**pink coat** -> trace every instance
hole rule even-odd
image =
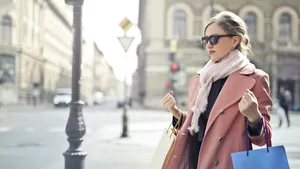
[[[245,135],[246,125],[245,117],[239,112],[238,104],[242,96],[246,91],[248,89],[254,93],[258,101],[260,114],[261,113],[266,121],[266,126],[271,138],[270,116],[269,112],[272,105],[272,101],[270,97],[269,78],[267,74],[264,71],[248,66],[235,72],[229,76],[222,89],[212,109],[208,120],[206,129],[199,156],[198,165],[198,169],[233,169],[231,158],[231,153],[233,152],[246,151],[246,139]],[[184,118],[184,122],[178,134],[171,157],[166,169],[192,169],[191,164],[193,158],[191,156],[195,150],[195,145],[197,136],[191,136],[187,128],[190,126],[191,122],[192,112],[190,111],[195,101],[199,87],[199,74],[191,79],[188,92],[188,113]],[[249,137],[252,143],[259,146],[265,145],[264,134],[262,129],[261,135],[254,137]]]

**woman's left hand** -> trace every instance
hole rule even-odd
[[[259,120],[261,115],[258,109],[258,103],[257,99],[253,93],[249,90],[247,88],[247,90],[242,97],[241,102],[240,100],[238,107],[239,105],[239,111],[247,118],[250,123],[254,123]]]

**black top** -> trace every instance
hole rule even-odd
[[[198,122],[199,126],[198,141],[202,141],[206,127],[209,116],[212,108],[220,92],[228,77],[224,77],[226,78],[220,79],[212,83],[212,85],[208,98],[208,102],[207,107],[204,113],[199,117],[199,121]]]

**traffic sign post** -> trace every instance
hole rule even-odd
[[[129,19],[125,17],[121,22],[120,24],[119,24],[122,29],[123,29],[125,33],[131,28],[133,24],[132,23]]]
[[[125,52],[126,53],[131,45],[134,39],[134,37],[128,37],[126,34],[129,29],[133,26],[132,22],[127,18],[124,18],[119,25],[124,31],[124,36],[120,37],[118,37],[118,39],[123,48]],[[128,88],[126,82],[126,75],[125,73],[124,84],[124,98],[122,106],[123,106],[122,127],[122,131],[121,138],[128,137],[128,120],[127,113],[128,105],[127,92]]]
[[[121,44],[125,52],[127,52],[130,46],[134,39],[134,37],[128,37],[125,35],[121,37],[118,37],[119,41]]]

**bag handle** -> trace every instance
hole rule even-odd
[[[266,122],[264,118],[262,117],[260,121],[262,124],[262,126],[264,129],[265,136],[264,136],[266,144],[267,151],[269,154],[269,147],[273,146],[271,144],[271,139],[270,139],[268,131],[266,126]],[[248,136],[249,132],[248,131],[248,123],[246,119],[246,142],[247,152],[247,156],[249,156],[249,142],[250,138]]]
[[[177,134],[177,129],[176,129],[179,125],[180,120],[182,117],[182,113],[181,113],[179,118],[178,119],[177,123],[176,124],[172,129],[173,135],[174,133],[176,137]],[[172,125],[172,121],[169,126],[167,131],[166,132],[167,134],[170,129]],[[172,134],[172,132],[170,135],[171,138]]]

